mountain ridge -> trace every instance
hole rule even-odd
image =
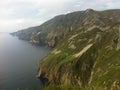
[[[51,90],[55,90],[55,87],[60,85],[58,89],[62,90],[61,85],[64,86],[76,86],[84,90],[119,90],[120,88],[120,76],[119,78],[120,72],[120,9],[108,10],[102,11],[98,11],[90,9],[86,9],[88,10],[75,12],[64,15],[57,16],[54,18],[43,24],[37,29],[33,28],[33,30],[30,35],[28,41],[30,41],[35,44],[42,45],[46,45],[53,48],[53,51],[51,52],[45,57],[41,60],[40,61],[38,68],[38,76],[41,81],[45,84],[48,84],[48,87],[46,90],[50,90],[50,88],[52,88]],[[19,37],[23,34],[24,36],[24,30],[23,33],[19,35],[19,33],[13,33],[15,34]],[[51,85],[56,85],[53,87],[49,87]],[[65,90],[69,90],[67,89],[62,89]]]

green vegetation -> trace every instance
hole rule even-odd
[[[88,10],[77,12],[70,13],[66,15],[61,15],[54,18],[36,28],[32,28],[36,30],[30,32],[27,30],[30,33],[27,33],[30,40],[34,41],[38,41],[40,44],[44,43],[44,45],[47,45],[51,47],[54,47],[53,51],[51,52],[45,57],[40,61],[39,66],[38,74],[40,79],[47,79],[47,86],[45,86],[44,90],[120,90],[120,53],[120,22],[119,24],[120,18],[119,19],[120,14],[120,10],[116,10],[96,11],[89,9]],[[24,33],[22,33],[22,35],[18,32],[18,36],[23,36],[24,37],[26,31],[19,31]]]
[[[68,86],[56,85],[50,85],[46,87],[45,86],[44,90],[83,90],[78,86]]]
[[[43,72],[49,72],[49,74],[47,77],[50,81],[50,83],[52,83],[56,84],[57,83],[61,85],[51,85],[51,84],[46,87],[45,86],[45,90],[57,90],[55,89],[62,90],[70,90],[68,89],[75,90],[108,90],[112,89],[119,90],[120,88],[120,76],[119,78],[120,72],[120,68],[119,70],[120,64],[120,50],[116,50],[118,42],[117,40],[117,43],[113,41],[117,38],[116,37],[120,38],[119,36],[120,32],[118,31],[119,29],[117,24],[113,27],[108,29],[105,31],[102,30],[101,26],[97,23],[99,27],[92,28],[90,31],[86,31],[91,27],[85,26],[81,26],[81,29],[77,29],[77,27],[68,33],[66,37],[61,41],[58,44],[53,51],[56,50],[56,52],[61,52],[59,53],[51,53],[47,56],[40,62],[43,66],[41,69]],[[90,44],[94,44],[84,52],[82,52],[84,48],[85,48]],[[76,53],[77,55],[79,52],[81,56],[75,57]],[[47,71],[46,68],[49,68],[50,71]],[[107,21],[106,19],[105,23]],[[70,87],[74,86],[73,87],[73,88]],[[68,86],[63,86],[66,85]]]

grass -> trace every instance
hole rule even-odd
[[[48,85],[50,86],[46,86],[43,90],[81,90],[83,89],[78,86],[77,86],[67,85],[69,86],[61,85]]]
[[[72,55],[70,55],[66,57],[60,62],[60,66],[61,65],[68,62],[72,61],[76,58]]]
[[[75,85],[77,86],[73,85],[75,86],[69,85],[68,86],[62,85],[48,85],[50,86],[46,86],[43,90],[106,90],[106,88],[105,87],[97,86],[98,87],[92,86],[82,87]]]
[[[118,51],[114,50],[116,49],[111,49],[112,47],[112,41],[114,37],[114,32],[101,32],[97,29],[92,30],[94,31],[85,32],[87,33],[80,34],[73,39],[74,40],[69,41],[69,38],[77,33],[70,32],[66,37],[56,48],[56,49],[61,51],[61,53],[56,54],[52,54],[50,53],[47,57],[42,60],[43,65],[45,65],[45,68],[49,68],[54,71],[52,72],[53,76],[56,71],[58,74],[62,75],[67,71],[69,72],[73,70],[73,75],[76,75],[84,80],[80,80],[86,82],[82,82],[86,87],[85,88],[81,88],[77,86],[68,86],[54,85],[50,85],[45,87],[44,90],[106,90],[104,89],[110,90],[112,85],[115,80],[119,80],[120,82],[120,76],[119,78],[120,72],[120,50]],[[89,38],[94,40],[89,43],[94,43],[94,46],[91,48],[79,58],[77,60],[73,55],[81,51],[88,43]],[[102,37],[100,42],[95,41],[95,35],[98,33],[96,32],[100,32],[101,33]],[[71,49],[70,50],[69,45],[71,41],[76,47],[75,49]],[[90,86],[86,86],[87,83],[88,83],[89,79],[91,76],[91,72],[93,72],[91,81]],[[75,60],[77,61],[71,65],[71,63],[69,65],[69,61],[70,62],[74,61]],[[82,41],[78,42],[79,39],[83,39]],[[63,71],[61,72],[58,73],[58,71]],[[110,48],[105,48],[109,46]],[[86,68],[82,70],[81,68]],[[85,41],[84,39],[87,38],[86,39]],[[94,65],[95,62],[95,67]],[[75,63],[75,67],[74,65]],[[55,71],[54,69],[55,67]],[[105,81],[105,85],[104,83]],[[68,64],[68,67],[67,65]]]

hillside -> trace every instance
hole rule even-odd
[[[74,28],[79,27],[79,24],[81,24],[81,20],[84,19],[87,11],[90,12],[88,11],[92,12],[94,10],[90,9],[89,11],[89,9],[85,11],[81,11],[70,13],[65,15],[61,15],[57,16],[50,20],[46,22],[39,26],[27,28],[28,29],[24,29],[17,32],[11,33],[14,35],[18,36],[19,38],[20,39],[30,41],[32,43],[40,45],[46,45],[51,47],[55,47],[57,45],[58,41],[59,41],[65,37],[69,31],[73,30]]]
[[[19,37],[25,37],[22,39],[26,39],[26,35],[25,32],[30,32],[27,38],[30,41],[36,43],[40,45],[47,45],[51,47],[54,47],[52,52],[51,52],[45,57],[41,60],[40,61],[38,71],[38,76],[41,81],[45,84],[49,86],[44,90],[57,90],[54,88],[58,88],[59,90],[63,89],[63,90],[65,89],[61,87],[74,86],[79,90],[80,88],[86,90],[120,90],[120,10],[118,9],[113,10],[97,11],[90,9],[86,9],[88,10],[75,12],[64,15],[57,16],[54,18],[37,27],[37,30],[35,26],[32,31],[27,29],[28,30],[25,30],[13,33]],[[64,90],[69,90],[70,89],[66,89]]]

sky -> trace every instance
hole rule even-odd
[[[89,8],[97,10],[115,9],[120,9],[120,0],[0,0],[0,32],[13,32],[30,27],[35,26],[41,25],[41,24],[57,15],[64,14],[75,11],[85,10]]]

